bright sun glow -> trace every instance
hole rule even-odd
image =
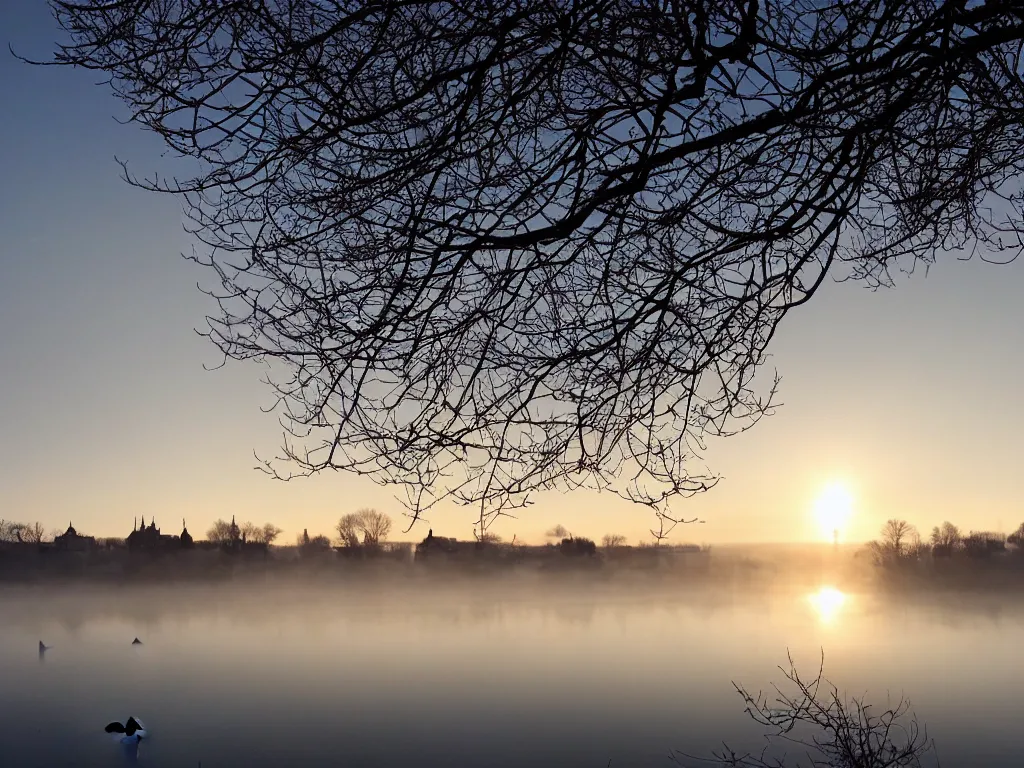
[[[831,540],[835,537],[842,537],[852,512],[853,502],[851,494],[841,484],[830,484],[822,493],[815,502],[814,512],[822,536],[827,540]]]
[[[830,587],[823,587],[809,596],[809,600],[822,623],[827,624],[832,623],[846,602],[847,596],[837,589]]]

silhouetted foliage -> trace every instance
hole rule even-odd
[[[302,534],[297,537],[297,545],[302,548],[318,550],[329,550],[331,547],[331,541],[327,536],[319,535],[309,536],[308,530],[304,529]]]
[[[308,530],[304,529],[302,533],[297,538],[297,546],[299,547],[300,553],[304,556],[310,555],[331,553],[331,541],[327,536],[319,535],[309,536]]]
[[[572,537],[563,539],[560,543],[560,550],[563,554],[571,556],[592,556],[596,554],[596,544],[590,539],[583,537]]]
[[[963,541],[962,534],[957,526],[945,520],[941,527],[937,526],[933,528],[931,535],[931,543],[933,547],[933,553],[946,555],[954,553],[961,548]]]
[[[236,544],[243,541],[247,543],[270,546],[280,535],[283,530],[270,522],[260,526],[248,521],[237,525],[233,517],[230,523],[220,519],[216,520],[207,533],[207,540],[219,544]]]
[[[883,565],[914,558],[920,554],[921,547],[920,537],[915,527],[904,520],[888,519],[881,529],[881,540],[870,542],[869,547],[876,563]]]
[[[893,705],[881,708],[867,704],[863,698],[847,697],[823,677],[823,661],[815,678],[806,681],[800,676],[790,655],[789,669],[780,667],[791,693],[775,685],[772,699],[760,692],[754,694],[734,683],[734,687],[743,700],[746,713],[758,724],[768,729],[768,744],[760,754],[736,753],[727,746],[709,758],[700,759],[679,753],[672,754],[674,762],[681,765],[691,760],[736,768],[779,768],[802,765],[824,768],[919,768],[927,758],[936,763],[934,745],[910,711],[910,703],[902,698]],[[769,754],[773,749],[797,751],[798,757],[793,761]]]
[[[222,519],[217,519],[207,532],[206,536],[207,540],[213,543],[222,544],[240,541],[241,537],[241,531],[235,522],[234,517],[230,523]]]
[[[357,522],[358,518],[356,514],[352,513],[343,516],[339,521],[336,528],[339,538],[339,545],[344,548],[355,548],[361,546],[360,533]]]
[[[1024,523],[1021,523],[1016,530],[1007,537],[1006,542],[1020,548],[1024,542]]]
[[[43,527],[40,522],[25,523],[0,519],[0,543],[10,543],[39,544],[47,538]]]
[[[616,534],[606,534],[602,539],[602,546],[607,549],[622,547],[626,545],[627,540],[625,536]]]
[[[386,540],[392,526],[392,519],[387,515],[372,509],[364,509],[344,516],[340,519],[336,528],[338,532],[340,546],[344,548],[379,548]]]
[[[101,72],[134,121],[156,132],[174,154],[196,159],[189,178],[132,182],[180,196],[215,278],[221,311],[208,334],[227,357],[268,360],[290,436],[283,454],[300,475],[337,467],[406,487],[413,515],[442,498],[479,505],[481,528],[538,489],[595,487],[662,509],[674,497],[704,491],[716,482],[688,461],[707,435],[733,435],[771,410],[775,384],[755,388],[754,379],[782,317],[813,295],[829,273],[877,284],[951,249],[1012,258],[1021,250],[1019,173],[1024,169],[1024,101],[1019,57],[1024,25],[1016,3],[739,1],[654,4],[518,3],[487,6],[451,3],[210,2],[199,0],[51,0],[65,38],[54,61]]]
[[[991,532],[977,532],[973,531],[964,539],[963,547],[966,554],[971,557],[980,558],[986,558],[995,553],[1005,551],[1006,537],[1002,534]]]
[[[282,529],[271,523],[265,523],[262,527],[251,523],[244,523],[241,527],[243,536],[247,542],[259,544],[272,545],[276,539],[281,535]]]

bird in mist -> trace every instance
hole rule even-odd
[[[47,646],[40,639],[38,646],[39,653],[41,654],[50,649],[53,646]]]
[[[134,717],[129,717],[125,724],[118,722],[112,722],[105,726],[105,732],[120,737],[120,741],[127,743],[140,740],[148,735],[143,723]]]
[[[132,642],[131,644],[134,645],[142,645],[142,642],[137,636]]]

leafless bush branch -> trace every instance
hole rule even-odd
[[[737,753],[726,745],[710,758],[696,758],[676,752],[672,756],[674,762],[684,766],[694,761],[734,768],[785,768],[789,766],[806,765],[815,768],[916,768],[937,762],[933,743],[910,711],[910,702],[903,698],[880,709],[866,703],[864,699],[842,695],[835,686],[823,678],[823,659],[815,678],[808,680],[800,677],[790,654],[787,668],[781,667],[787,690],[774,686],[771,698],[763,693],[752,694],[742,687],[734,684],[745,705],[745,712],[758,724],[768,729],[765,748],[759,754]],[[796,748],[798,757],[773,755],[781,749],[787,751]]]

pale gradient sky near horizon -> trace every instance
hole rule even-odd
[[[0,518],[41,521],[47,529],[74,526],[93,535],[125,535],[138,514],[176,532],[183,517],[199,535],[219,516],[282,526],[286,543],[302,530],[329,533],[340,514],[368,505],[401,517],[391,491],[341,473],[281,484],[255,471],[253,452],[274,456],[281,438],[276,418],[259,410],[271,402],[258,367],[238,363],[210,373],[202,367],[218,363],[216,350],[193,332],[212,307],[195,286],[208,275],[177,255],[188,248],[177,200],[136,190],[121,181],[115,153],[140,173],[158,168],[163,145],[139,128],[114,122],[123,109],[92,73],[26,66],[4,51],[0,57],[0,429]],[[1024,474],[1019,467],[1024,420],[1024,262],[1001,266],[946,258],[930,270],[877,293],[849,284],[827,285],[811,303],[788,317],[771,351],[783,379],[779,412],[746,434],[712,444],[704,462],[724,479],[709,493],[676,503],[674,511],[708,521],[673,535],[673,540],[717,543],[821,540],[812,512],[816,496],[830,483],[844,483],[853,497],[853,513],[844,540],[869,540],[887,517],[904,517],[924,531],[948,518],[966,529],[1014,529],[1024,518]],[[540,495],[536,504],[494,527],[498,534],[537,542],[555,522],[594,539],[612,531],[637,541],[653,523],[650,512],[603,494]],[[0,40],[26,55],[46,57],[58,33],[45,5],[37,0],[6,0],[0,4]],[[445,508],[430,513],[430,523],[437,532],[469,539],[474,515],[471,509]],[[422,524],[404,537],[420,538],[428,526]]]

